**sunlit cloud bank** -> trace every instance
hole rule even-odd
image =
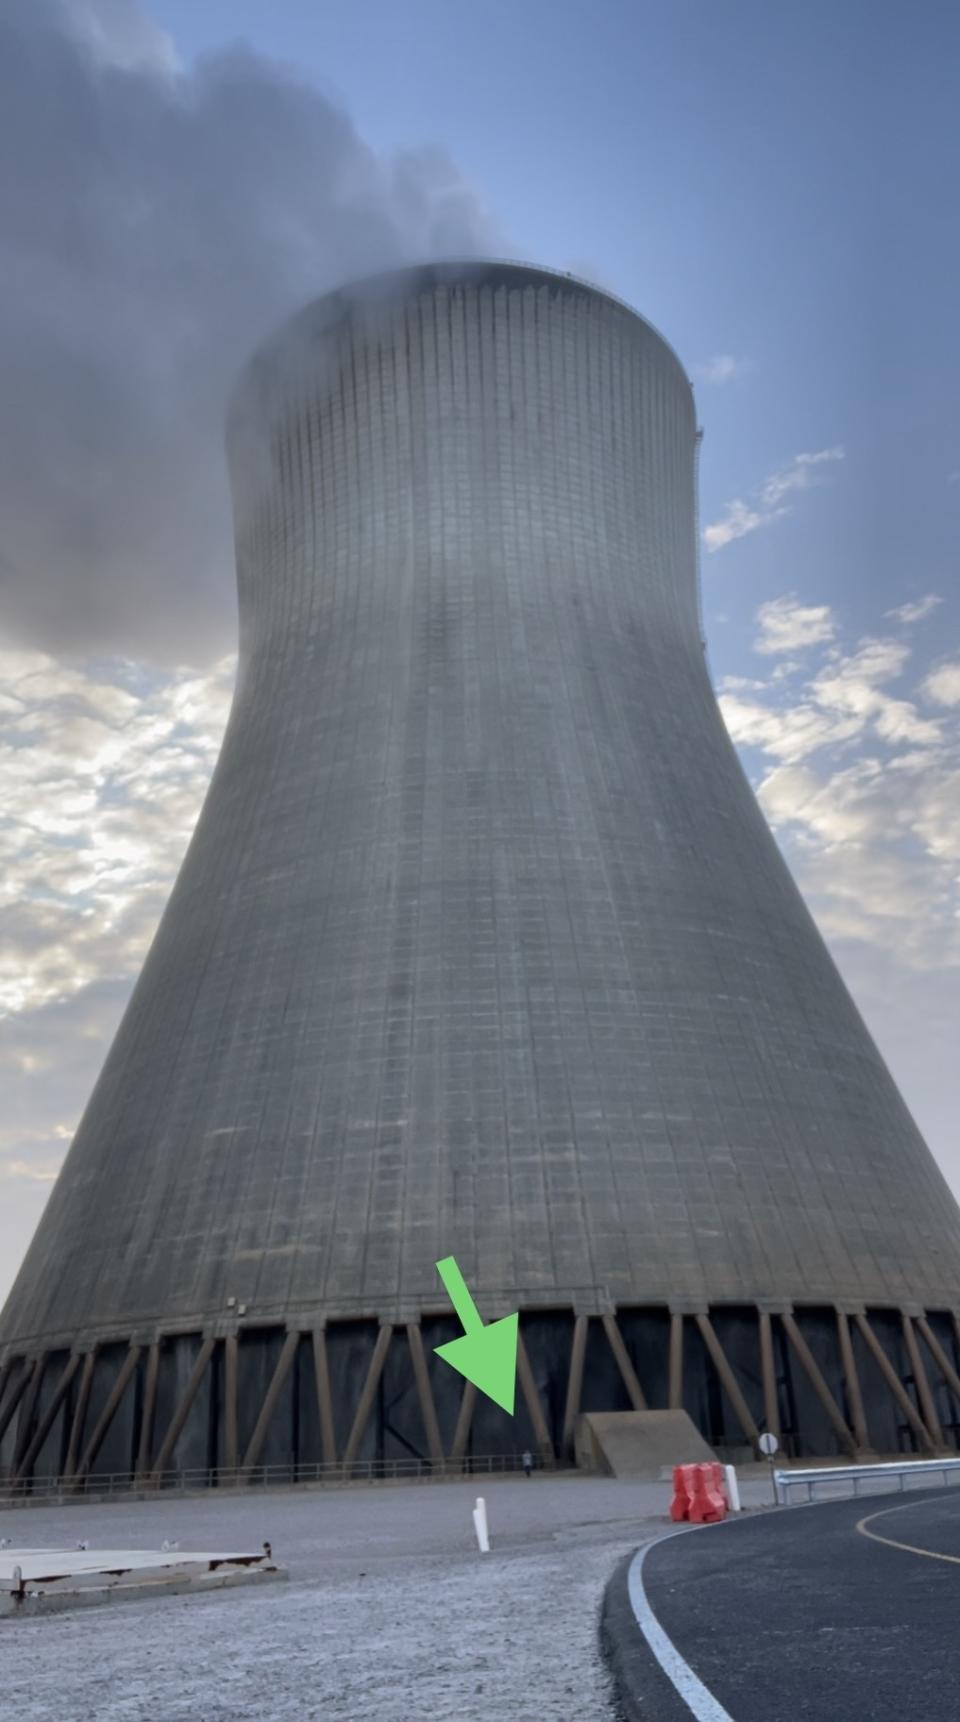
[[[232,658],[200,671],[184,668],[161,675],[122,659],[71,665],[0,643],[0,1057],[0,1298],[48,1194],[144,957],[192,831],[217,754],[228,710],[234,673]]]
[[[124,973],[139,960],[189,836],[220,744],[232,687],[234,660],[226,659],[205,671],[149,675],[128,661],[115,660],[98,667],[68,667],[42,654],[0,649],[0,781],[4,784],[0,828],[0,1010],[17,1012],[63,1001],[102,976]]]
[[[787,597],[761,607],[758,653],[799,652],[784,677],[775,669],[760,677],[727,677],[720,686],[720,703],[729,731],[750,762],[760,800],[828,938],[859,941],[887,951],[913,970],[960,968],[960,663],[946,662],[924,676],[917,667],[911,645],[901,636],[865,637],[843,648],[836,643],[840,624],[828,606],[803,606]],[[908,623],[916,618],[903,606],[898,619]]]

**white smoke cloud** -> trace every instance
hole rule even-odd
[[[148,67],[156,71],[174,72],[182,69],[172,38],[164,31],[132,0],[70,0],[62,21],[102,65],[125,69]]]
[[[242,47],[183,70],[169,41],[136,5],[111,0],[5,0],[0,27],[0,570],[4,626],[24,644],[52,650],[124,651],[163,663],[215,655],[232,644],[233,584],[230,514],[222,441],[223,410],[238,370],[256,342],[298,304],[347,280],[417,259],[506,249],[455,166],[436,148],[383,160],[365,145],[349,118],[306,81]]]

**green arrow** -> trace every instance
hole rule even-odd
[[[513,1314],[484,1326],[455,1259],[451,1256],[435,1264],[464,1330],[463,1336],[434,1349],[469,1381],[511,1415],[514,1410],[517,1344],[518,1340],[518,1314]]]

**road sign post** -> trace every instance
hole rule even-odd
[[[779,1505],[778,1501],[774,1468],[774,1459],[779,1449],[779,1443],[777,1437],[768,1431],[760,1435],[758,1446],[761,1453],[767,1458],[769,1465],[773,1498],[773,1505]]]

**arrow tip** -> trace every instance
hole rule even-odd
[[[435,1348],[438,1354],[469,1381],[510,1415],[514,1413],[518,1332],[518,1314],[515,1313]]]

